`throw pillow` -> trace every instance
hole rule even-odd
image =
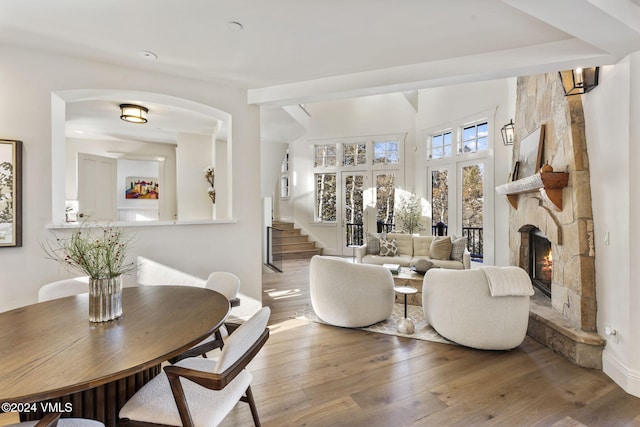
[[[447,237],[435,237],[432,242],[430,248],[430,257],[433,259],[444,260],[448,260],[450,259],[452,244],[451,239],[448,235]]]
[[[385,238],[380,238],[380,251],[379,256],[387,256],[392,257],[397,255],[398,253],[397,240],[395,239],[388,240]]]
[[[380,237],[378,234],[366,233],[366,250],[367,254],[379,254],[380,250]]]
[[[453,260],[456,260],[463,263],[463,256],[466,246],[466,237],[461,237],[457,238],[453,236],[451,252],[450,258]]]
[[[433,267],[433,263],[431,261],[424,259],[421,258],[414,261],[412,266],[415,270],[417,272],[422,274],[426,273],[429,269]]]

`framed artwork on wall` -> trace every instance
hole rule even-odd
[[[22,141],[0,139],[0,247],[17,247],[22,246],[22,194],[21,190],[22,178]]]
[[[535,175],[539,170],[542,165],[542,159],[545,129],[545,125],[544,124],[520,141],[519,149],[518,162],[519,163],[518,178],[524,178]]]
[[[157,200],[159,197],[159,187],[157,178],[149,177],[126,177],[125,196],[126,199]]]

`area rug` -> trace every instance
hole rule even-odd
[[[415,333],[410,335],[399,333],[397,329],[398,321],[404,317],[404,304],[394,304],[394,308],[391,317],[383,321],[370,326],[357,329],[378,333],[397,336],[428,341],[450,344],[455,344],[441,336],[425,321],[423,310],[421,306],[408,305],[407,316],[414,322],[415,328]],[[328,324],[318,318],[310,305],[307,305],[304,310],[294,314],[295,319],[302,319],[319,323]]]

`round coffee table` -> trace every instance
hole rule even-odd
[[[414,334],[415,328],[413,321],[407,317],[407,295],[414,294],[418,292],[416,288],[408,286],[395,286],[394,288],[395,292],[399,293],[404,295],[404,318],[398,322],[398,332],[404,334]]]

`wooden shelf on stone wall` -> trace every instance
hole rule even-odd
[[[568,185],[569,173],[565,172],[547,172],[545,173],[538,173],[534,175],[504,184],[496,187],[496,192],[502,195],[506,195],[509,202],[514,209],[517,209],[518,203],[518,195],[521,194],[539,191],[545,201],[549,203],[555,210],[562,211],[562,190]]]

